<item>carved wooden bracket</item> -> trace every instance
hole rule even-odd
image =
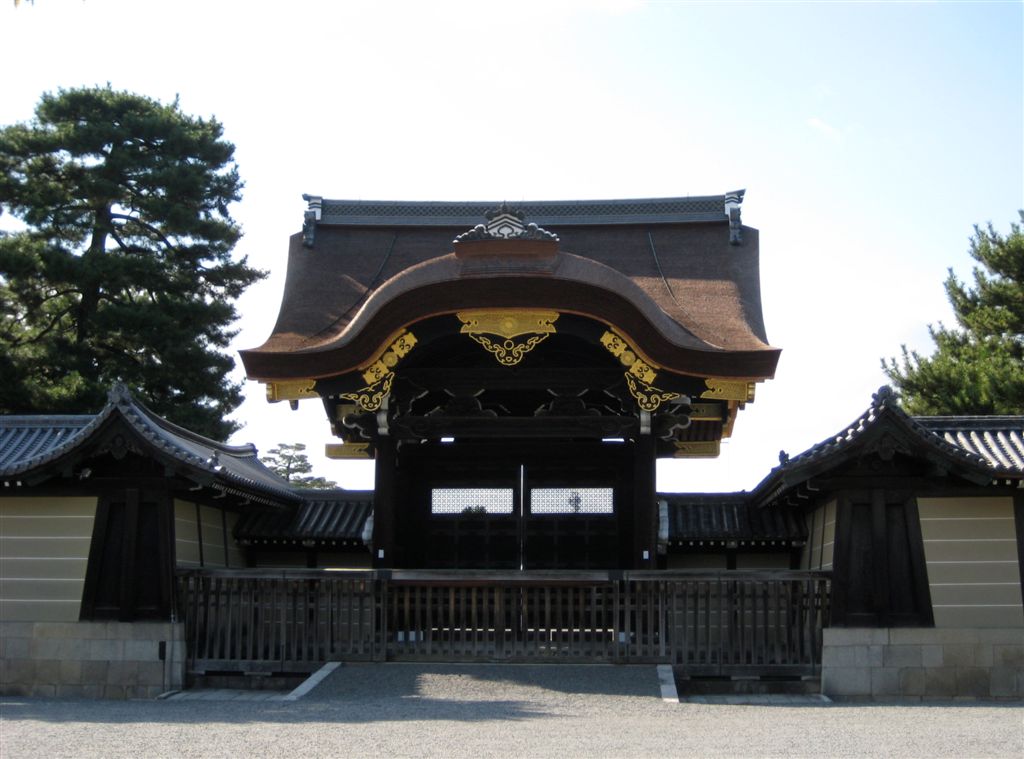
[[[463,325],[459,333],[467,335],[495,357],[502,366],[513,366],[519,363],[523,357],[550,335],[556,332],[554,324],[560,315],[557,311],[537,310],[514,310],[496,309],[457,312],[456,316]]]

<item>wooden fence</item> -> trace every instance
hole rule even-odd
[[[178,608],[185,621],[191,672],[310,672],[326,661],[365,660],[654,662],[674,664],[695,675],[760,674],[814,674],[820,665],[821,631],[828,621],[829,575],[822,572],[626,572],[350,571],[187,570],[178,574]]]

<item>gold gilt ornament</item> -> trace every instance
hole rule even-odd
[[[604,332],[600,339],[601,344],[626,367],[625,377],[628,390],[643,411],[656,411],[663,402],[680,398],[678,393],[664,391],[652,386],[657,377],[657,367],[639,357],[639,352],[625,338],[613,331],[609,330]]]
[[[662,402],[674,400],[681,396],[677,393],[662,391],[649,385],[641,380],[637,379],[627,372],[625,376],[629,392],[642,410],[652,412],[657,410]]]
[[[375,411],[379,410],[384,400],[390,392],[394,376],[394,372],[388,372],[382,379],[352,393],[341,393],[339,398],[357,403],[364,411]]]
[[[339,444],[326,444],[325,454],[327,458],[334,459],[370,459],[369,442],[347,442]]]
[[[463,325],[459,333],[467,335],[495,357],[498,362],[505,366],[513,366],[519,363],[525,355],[556,330],[554,323],[559,317],[559,312],[544,310],[495,310],[460,311],[455,315]]]
[[[339,398],[357,403],[364,411],[378,411],[390,392],[395,376],[393,369],[418,343],[414,334],[410,332],[403,332],[392,341],[379,357],[363,370],[362,378],[368,385],[352,393],[341,393]]]
[[[316,379],[302,379],[279,382],[268,382],[266,386],[266,394],[268,402],[276,402],[286,400],[296,400],[319,397],[314,388]]]
[[[399,335],[388,347],[377,360],[364,370],[363,379],[368,385],[372,385],[391,373],[394,368],[417,344],[417,340],[414,334],[410,332],[406,332]]]
[[[708,389],[701,394],[700,398],[707,399],[729,400],[743,402],[753,402],[755,392],[755,383],[744,380],[733,380],[710,378],[705,380]]]
[[[715,440],[711,441],[679,441],[675,442],[675,447],[674,458],[713,458],[719,456],[720,452],[720,441]]]

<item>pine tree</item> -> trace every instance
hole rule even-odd
[[[44,94],[32,122],[0,128],[0,208],[21,220],[23,228],[0,237],[0,412],[81,412],[98,410],[113,382],[122,381],[153,410],[188,428],[220,440],[239,427],[225,417],[242,402],[241,386],[226,379],[235,361],[223,352],[236,332],[230,328],[237,315],[233,301],[264,274],[230,255],[241,234],[227,207],[240,197],[241,184],[233,158],[234,145],[222,139],[222,125],[181,113],[177,101],[167,106],[144,96],[112,90],[109,86]]]
[[[893,382],[907,411],[916,414],[1024,414],[1024,234],[1020,224],[1011,224],[1010,234],[1002,237],[990,224],[983,228],[976,226],[969,253],[981,265],[973,269],[974,286],[968,287],[950,271],[945,287],[958,324],[958,328],[928,327],[937,349],[933,355],[924,357],[903,347],[902,361],[883,361],[883,368]],[[1024,210],[1019,214],[1024,224]]]
[[[260,457],[261,461],[270,469],[298,488],[319,489],[328,489],[337,487],[336,483],[319,476],[310,476],[313,467],[305,453],[306,446],[300,443],[292,444],[281,443],[276,447],[269,450],[267,455]]]

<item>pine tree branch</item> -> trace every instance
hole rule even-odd
[[[144,228],[152,234],[168,248],[172,250],[176,247],[159,229],[148,223],[143,221],[137,217],[125,214],[115,213],[110,213],[111,219],[119,219],[132,222]]]
[[[30,339],[12,340],[12,345],[16,347],[19,346],[35,344],[52,332],[66,315],[75,309],[77,303],[72,303],[57,313],[43,330],[33,335]]]

